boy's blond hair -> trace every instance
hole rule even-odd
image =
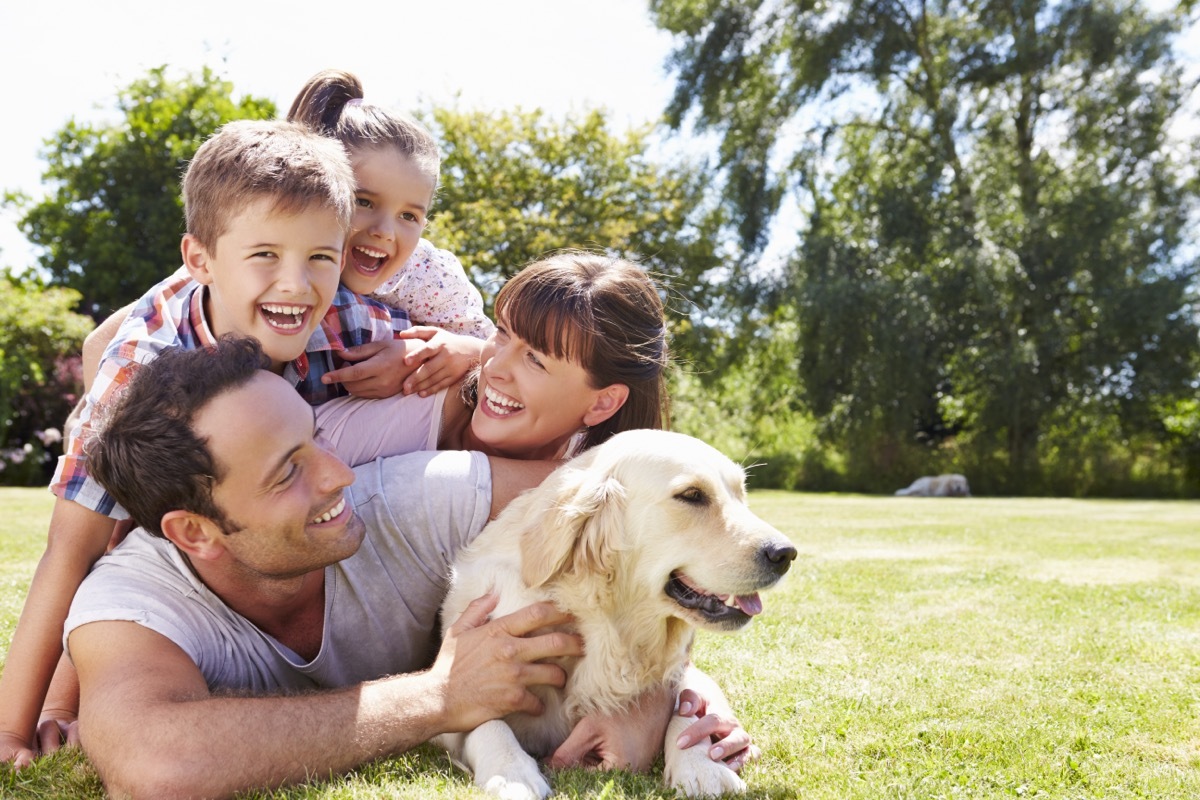
[[[183,180],[183,194],[187,232],[192,235],[205,247],[215,252],[216,241],[227,229],[230,221],[252,202],[265,197],[275,198],[274,210],[285,213],[298,213],[314,205],[327,208],[335,214],[343,230],[349,231],[353,212],[356,184],[346,152],[340,143],[312,131],[303,125],[279,120],[241,120],[227,123],[202,144],[187,168]]]

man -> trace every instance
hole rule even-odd
[[[510,498],[548,473],[549,464],[490,462],[478,453],[421,453],[378,462],[354,473],[316,440],[311,409],[285,381],[263,369],[261,349],[251,340],[233,340],[212,351],[170,350],[143,368],[88,449],[96,475],[144,527],[100,564],[79,591],[68,619],[66,641],[81,682],[81,741],[112,794],[222,796],[250,786],[271,786],[347,769],[375,757],[407,749],[441,731],[462,730],[515,710],[538,711],[539,703],[526,687],[535,684],[563,685],[562,670],[538,660],[581,653],[579,639],[559,633],[526,637],[533,630],[565,620],[548,604],[487,622],[491,602],[483,598],[449,628],[431,669],[411,673],[428,663],[433,610],[440,604],[448,561]],[[220,690],[233,687],[259,692],[294,692],[266,697],[230,696]],[[346,688],[298,694],[294,691],[330,686]]]
[[[111,794],[225,796],[242,789],[278,785],[349,769],[367,760],[402,751],[441,732],[467,730],[513,711],[537,712],[541,705],[528,686],[564,684],[564,672],[542,660],[582,653],[578,637],[536,631],[568,620],[548,603],[488,621],[493,601],[482,597],[448,628],[439,647],[434,629],[452,557],[516,494],[541,480],[554,464],[510,461],[464,452],[418,453],[381,460],[351,471],[321,443],[311,409],[284,380],[266,370],[260,347],[250,339],[226,339],[210,350],[168,350],[143,368],[109,410],[87,452],[94,474],[143,527],[99,563],[78,592],[66,623],[66,644],[79,676],[81,741]],[[656,698],[606,732],[603,723],[583,722],[569,752],[557,754],[557,764],[596,753],[609,765],[645,766],[661,744],[670,698]],[[723,735],[726,753],[754,751],[738,725],[712,719],[693,725],[695,739]]]

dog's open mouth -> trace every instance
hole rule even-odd
[[[674,571],[663,591],[673,600],[682,607],[699,612],[708,621],[725,626],[739,626],[748,622],[752,616],[759,614],[762,610],[762,603],[758,593],[747,595],[734,595],[711,593],[699,586],[683,573]]]

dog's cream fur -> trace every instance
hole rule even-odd
[[[969,497],[970,493],[967,479],[962,474],[944,474],[936,476],[925,476],[917,479],[909,486],[895,492],[896,496],[953,497]]]
[[[761,609],[756,592],[778,582],[797,552],[786,539],[748,510],[742,470],[707,444],[681,434],[642,430],[623,433],[560,467],[541,486],[516,499],[456,561],[452,587],[442,611],[445,625],[455,620],[471,600],[494,589],[501,598],[494,614],[503,615],[538,600],[551,600],[575,617],[587,654],[563,665],[569,675],[564,691],[538,687],[546,712],[536,717],[519,714],[488,723],[467,734],[448,734],[437,738],[488,792],[504,798],[543,798],[551,792],[534,759],[552,754],[583,715],[618,711],[652,687],[677,686],[687,664],[695,627],[734,631]],[[733,770],[709,759],[705,743],[681,752],[673,743],[693,719],[673,715],[665,740],[665,779],[690,797],[745,790],[745,784]]]

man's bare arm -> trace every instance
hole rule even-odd
[[[407,749],[441,732],[473,729],[484,721],[515,711],[539,713],[540,703],[527,687],[536,684],[562,685],[566,677],[558,667],[536,662],[549,657],[580,654],[580,640],[560,633],[523,638],[530,631],[565,619],[551,604],[539,604],[485,623],[495,599],[477,600],[449,630],[437,660],[429,671],[387,678],[343,689],[289,696],[253,697],[213,696],[196,666],[172,641],[133,622],[98,622],[81,626],[70,635],[70,649],[79,673],[82,696],[80,730],[83,745],[111,794],[163,798],[176,795],[227,796],[244,789],[276,786],[342,772],[369,760]]]

